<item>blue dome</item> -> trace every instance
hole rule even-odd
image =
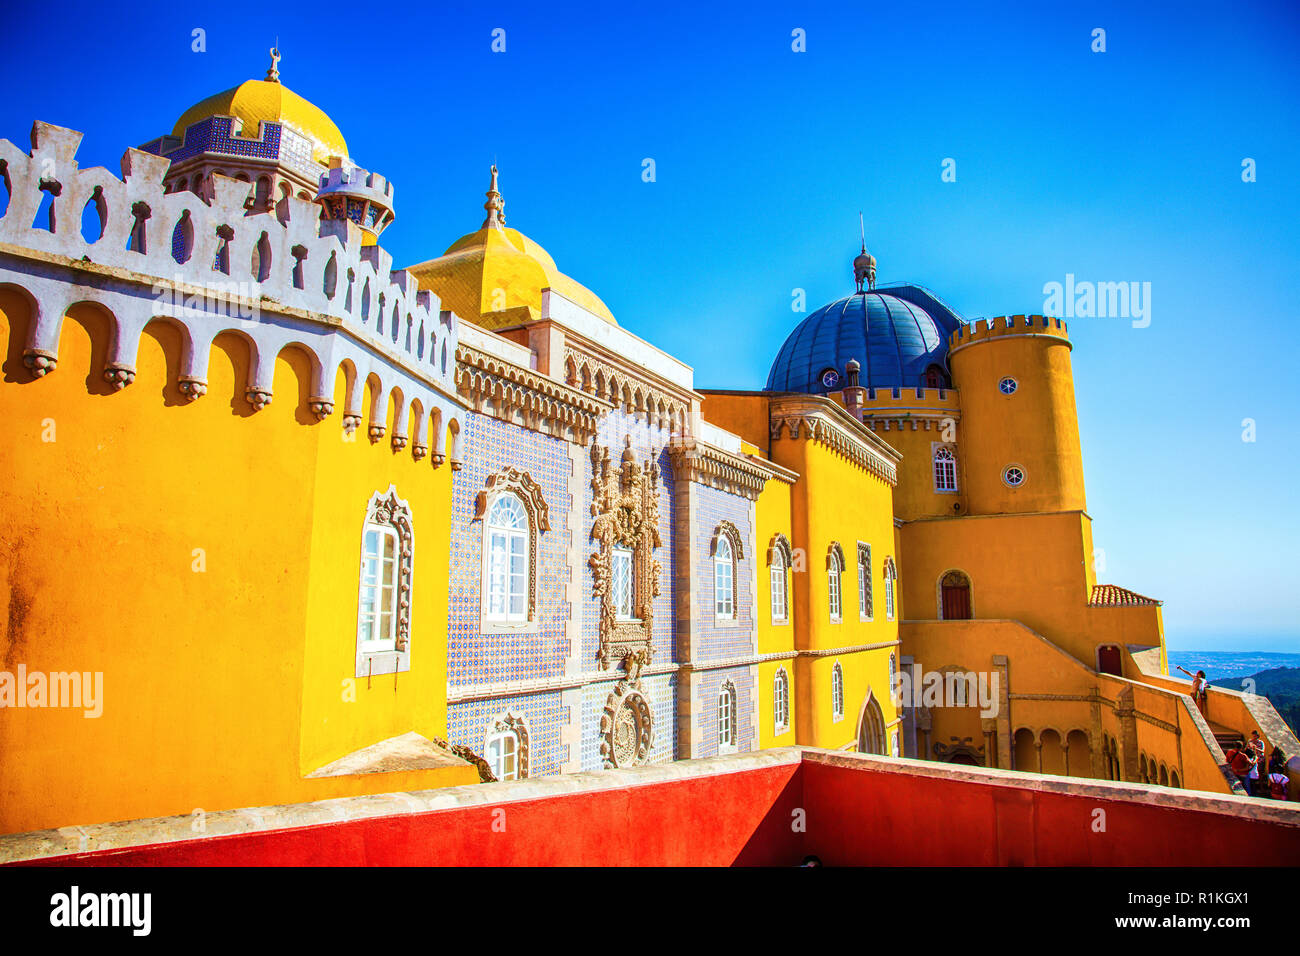
[[[856,359],[861,364],[860,385],[873,388],[925,385],[925,371],[934,364],[947,372],[947,336],[961,321],[933,296],[916,287],[900,287],[887,292],[875,291],[849,295],[811,313],[788,337],[773,363],[766,390],[825,394],[844,388],[848,361]]]

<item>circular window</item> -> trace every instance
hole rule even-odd
[[[821,382],[825,388],[830,389],[836,388],[839,382],[840,377],[838,372],[832,368],[826,368],[821,375]]]
[[[1013,378],[1008,376],[1002,378],[998,384],[998,388],[1003,394],[1010,395],[1016,392],[1019,383]]]
[[[1019,465],[1011,465],[1006,468],[1003,473],[1003,482],[1009,486],[1014,487],[1021,485],[1025,480],[1025,472]]]

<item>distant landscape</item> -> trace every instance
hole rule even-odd
[[[1300,654],[1265,652],[1250,653],[1232,652],[1181,652],[1169,651],[1168,656],[1172,676],[1184,676],[1174,668],[1179,665],[1194,673],[1199,669],[1205,671],[1212,685],[1240,691],[1245,689],[1244,682],[1250,680],[1254,682],[1253,692],[1266,697],[1295,733],[1300,725]]]

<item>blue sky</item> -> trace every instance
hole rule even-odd
[[[34,118],[85,131],[80,163],[117,168],[122,150],[163,134],[193,101],[263,73],[278,35],[283,82],[327,111],[346,135],[353,159],[395,182],[398,219],[383,240],[402,266],[433,257],[481,222],[488,165],[498,162],[508,221],[547,248],[562,268],[602,296],[623,325],[694,366],[698,386],[760,388],[781,342],[803,316],[791,311],[792,289],[806,289],[809,310],[849,292],[861,209],[881,282],[912,281],[934,290],[966,318],[1043,310],[1043,283],[1065,279],[1151,282],[1151,326],[1136,330],[1126,318],[1076,319],[1070,324],[1090,511],[1106,561],[1104,579],[1161,598],[1171,648],[1300,650],[1295,561],[1300,505],[1291,501],[1298,462],[1293,345],[1285,333],[1298,301],[1300,16],[1291,3],[1171,4],[1132,10],[1124,3],[945,4],[612,4],[595,13],[550,4],[284,5],[269,1],[200,10],[160,4],[60,6],[57,31],[39,4],[9,10],[0,135],[25,145]],[[492,29],[506,30],[506,53],[490,51]],[[206,53],[191,51],[192,29],[206,30]],[[1242,183],[1241,162],[1256,160],[1257,182]],[[1091,52],[1093,29],[1106,30],[1106,53]],[[941,182],[943,159],[956,160],[956,182]],[[1256,420],[1256,442],[1242,442],[1242,419]],[[793,29],[806,31],[806,53],[791,51]],[[656,182],[642,182],[643,159],[655,159]]]

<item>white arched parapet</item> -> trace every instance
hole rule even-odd
[[[133,371],[143,327],[160,317],[183,327],[186,345],[180,377],[182,390],[194,398],[204,394],[211,343],[224,329],[240,332],[251,345],[250,392],[270,394],[276,357],[286,345],[297,344],[313,357],[312,407],[321,418],[332,412],[335,373],[346,357],[356,369],[348,412],[360,409],[365,378],[373,371],[383,382],[385,400],[395,386],[401,389],[404,407],[418,397],[426,415],[441,408],[443,427],[460,420],[455,385],[458,319],[405,271],[392,271],[392,256],[379,246],[363,246],[360,231],[346,223],[322,222],[320,206],[292,195],[284,198],[285,221],[272,210],[245,214],[253,183],[212,175],[208,202],[187,189],[163,190],[169,160],[134,148],[123,153],[120,179],[105,168],[79,169],[76,160],[81,133],[40,122],[33,125],[30,153],[0,139],[0,160],[10,187],[8,204],[0,218],[0,241],[20,250],[0,260],[0,283],[13,283],[30,295],[35,305],[24,356],[40,358],[41,371],[55,370],[62,320],[71,304],[84,301],[100,304],[117,319],[107,365]],[[173,231],[186,216],[192,231],[191,254],[180,264],[172,256]],[[81,233],[82,213],[92,196],[104,230],[88,243]],[[77,278],[82,261],[110,274],[111,281],[91,286]],[[54,231],[34,222],[48,192],[56,215]],[[396,314],[402,318],[395,341],[389,324],[379,334],[378,300],[382,294],[385,324]],[[325,271],[334,262],[334,295],[326,294]],[[406,335],[408,326],[427,332],[422,356],[417,335]],[[369,290],[370,320],[362,322],[363,290]],[[267,272],[263,280],[253,273],[254,251]],[[215,267],[223,241],[225,271]],[[45,254],[22,261],[22,249]]]

